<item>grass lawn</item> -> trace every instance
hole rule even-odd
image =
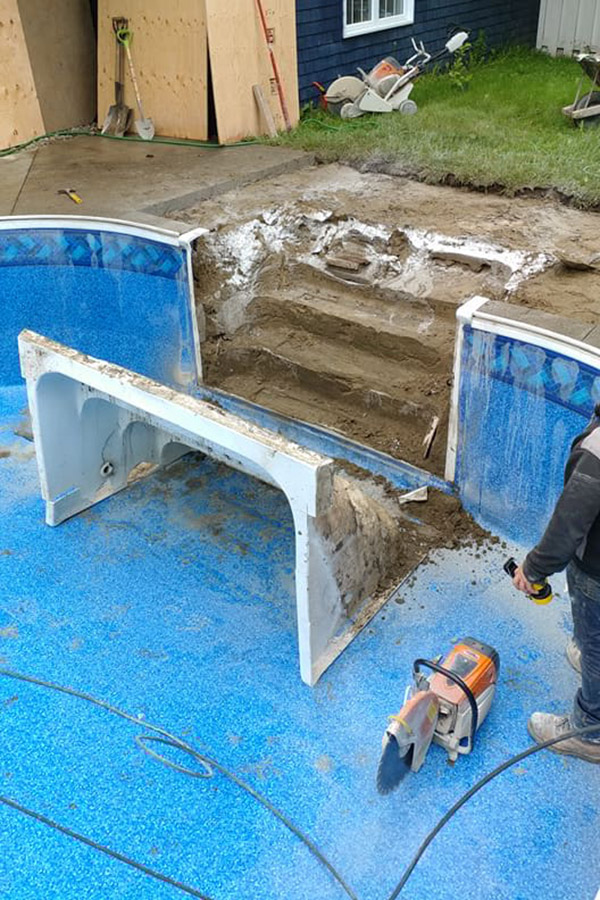
[[[444,74],[428,74],[416,82],[412,97],[420,106],[417,115],[373,114],[348,122],[316,109],[308,111],[295,131],[277,138],[278,143],[315,152],[320,160],[349,162],[379,170],[412,176],[430,182],[447,182],[515,192],[530,189],[553,189],[583,207],[600,205],[600,127],[583,129],[561,114],[561,108],[573,101],[581,70],[579,64],[570,58],[554,58],[527,48],[513,48],[471,69],[472,79],[463,91]],[[366,69],[377,60],[364,60]]]

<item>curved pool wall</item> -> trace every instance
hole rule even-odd
[[[458,327],[446,473],[447,479],[456,483],[463,504],[478,521],[496,533],[529,546],[536,542],[543,532],[561,490],[566,457],[572,440],[584,428],[600,398],[600,328],[514,305],[474,298],[458,309]]]
[[[181,236],[168,230],[108,219],[79,217],[34,216],[0,219],[0,295],[2,299],[2,316],[0,320],[0,385],[21,384],[16,335],[26,327],[83,352],[123,366],[180,390],[191,391],[202,377],[191,270],[191,241],[199,232]]]

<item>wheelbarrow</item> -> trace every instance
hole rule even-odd
[[[591,127],[600,125],[600,56],[596,54],[582,54],[577,57],[583,71],[574,101],[571,105],[563,107],[562,112],[575,122],[581,122],[584,127]],[[586,77],[592,81],[592,90],[582,94]]]

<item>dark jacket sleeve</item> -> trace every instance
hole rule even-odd
[[[563,570],[573,558],[584,542],[593,523],[600,513],[600,459],[592,452],[583,452],[556,505],[553,514],[544,534],[537,545],[527,556],[523,564],[523,570],[528,582],[538,582],[556,572]]]

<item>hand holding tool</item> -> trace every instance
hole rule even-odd
[[[533,592],[527,595],[532,601],[538,605],[545,605],[551,602],[553,598],[553,592],[550,584],[545,578],[544,581],[532,583]],[[514,558],[510,557],[504,564],[504,571],[513,579],[518,567]]]

